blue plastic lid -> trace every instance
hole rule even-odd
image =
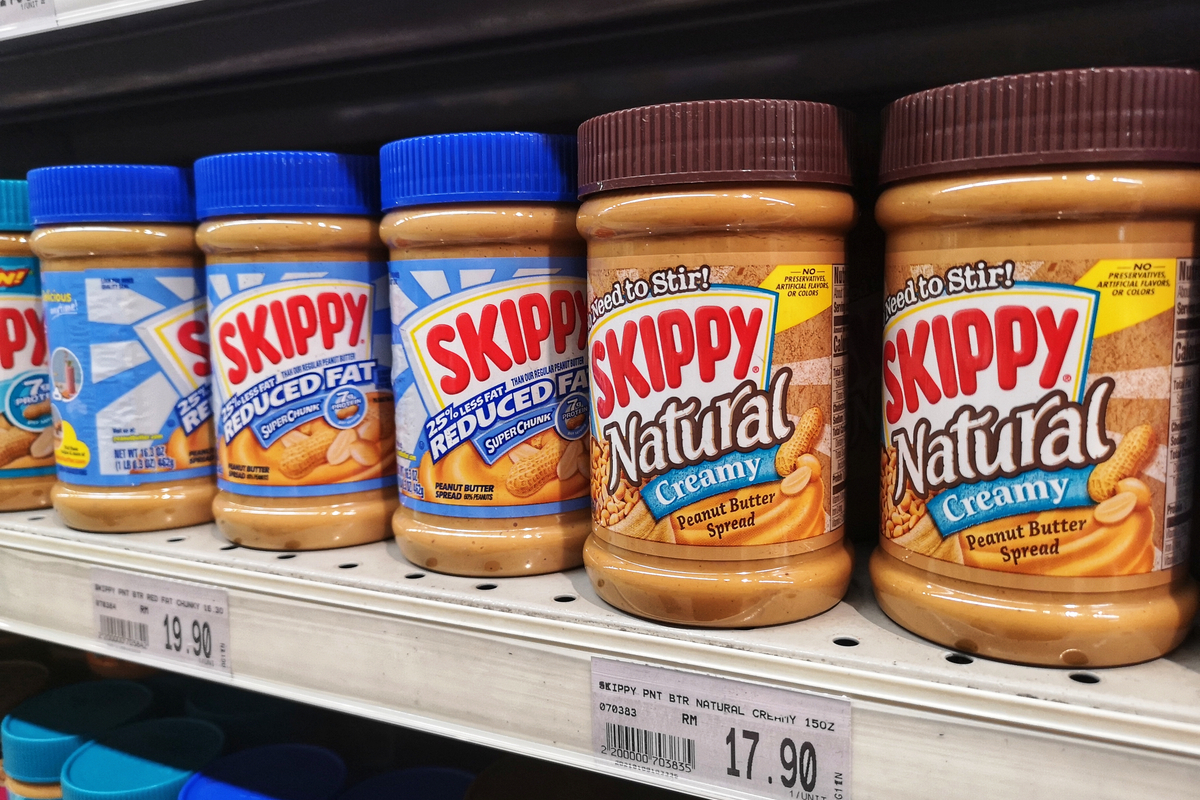
[[[204,721],[181,718],[170,718],[145,721],[106,732],[74,752],[61,769],[63,800],[176,800],[181,788],[195,772],[218,756],[224,744],[224,736],[218,727]]]
[[[0,180],[0,231],[28,231],[32,229],[32,224],[29,213],[29,192],[27,180]]]
[[[383,209],[387,210],[414,205],[459,202],[523,201],[536,202],[576,202],[577,155],[575,136],[514,132],[479,132],[425,136],[405,139],[386,144],[380,152]]]
[[[253,748],[219,759],[191,779],[179,793],[179,800],[260,800],[267,798],[274,800],[331,800],[339,794],[346,777],[346,768],[342,760],[330,750],[312,745],[282,744]]]
[[[137,683],[120,679],[73,684],[43,693],[20,704],[0,724],[0,739],[3,743],[5,771],[16,780],[28,783],[57,783],[64,763],[73,752],[99,734],[136,719],[148,709],[153,701],[152,691]]]
[[[195,162],[197,213],[200,219],[224,216],[260,214],[266,212],[341,215],[373,215],[378,213],[378,164],[375,158],[324,152],[290,151],[264,151],[222,154],[203,158]]]
[[[389,772],[364,781],[342,795],[340,800],[463,800],[468,789],[475,779],[473,774],[459,769],[436,767],[422,767]]]
[[[28,175],[31,218],[34,226],[62,223],[91,222],[165,222],[190,223],[195,221],[190,171],[172,166],[130,165],[76,165],[34,169]]]

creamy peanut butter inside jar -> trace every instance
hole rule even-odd
[[[381,150],[384,217],[380,231],[390,250],[393,363],[400,501],[392,526],[402,553],[415,564],[441,572],[474,576],[538,575],[579,566],[589,529],[588,380],[586,364],[585,245],[576,230],[575,137],[513,132],[484,132],[420,137],[393,142]]]
[[[194,243],[194,213],[190,171],[168,166],[126,165],[81,165],[37,169],[28,174],[33,230],[31,249],[41,259],[43,304],[48,344],[52,440],[59,482],[52,489],[53,506],[67,525],[85,531],[119,533],[167,529],[211,521],[215,486],[208,330],[201,255]]]
[[[579,131],[581,197],[578,227],[588,242],[589,363],[592,387],[591,461],[592,531],[583,552],[589,575],[601,598],[625,611],[654,620],[715,627],[746,627],[788,622],[821,613],[839,602],[849,583],[853,554],[844,539],[844,370],[843,339],[844,236],[856,220],[847,150],[847,118],[833,106],[793,101],[737,100],[660,105],[615,112],[584,122]]]
[[[396,505],[393,408],[389,378],[391,350],[385,253],[377,231],[378,170],[375,158],[332,153],[275,151],[222,154],[195,163],[199,225],[195,238],[207,257],[205,288],[211,309],[219,489],[212,508],[218,528],[232,543],[272,550],[328,549],[390,538],[390,518]]]
[[[48,355],[42,309],[38,261],[33,255],[29,242],[30,221],[27,182],[22,180],[0,180],[0,511],[26,510],[49,507],[51,489],[55,481],[53,430],[51,424],[50,383],[47,372]]]
[[[1171,651],[1186,635],[1197,606],[1197,587],[1187,575],[1194,461],[1200,290],[1194,273],[1200,200],[1200,73],[1179,69],[1098,69],[1011,76],[944,87],[902,98],[886,111],[878,220],[887,233],[881,472],[882,540],[871,561],[872,580],[882,609],[902,626],[945,646],[1000,659],[1049,666],[1108,666],[1144,661]]]

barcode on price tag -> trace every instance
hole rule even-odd
[[[781,689],[745,682],[595,657],[592,662],[593,746],[597,759],[634,771],[659,775],[678,783],[682,792],[693,786],[720,787],[725,797],[813,800],[850,800],[851,715],[849,699]]]
[[[93,614],[97,639],[127,650],[231,674],[229,608],[227,592],[219,589],[102,568],[92,568]]]

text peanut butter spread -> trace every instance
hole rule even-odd
[[[419,137],[391,143],[381,151],[386,216],[380,230],[389,247],[393,334],[393,388],[397,405],[397,449],[401,504],[395,515],[394,532],[404,556],[422,567],[462,575],[521,575],[546,573],[579,566],[588,529],[589,500],[587,328],[584,243],[575,229],[574,137],[498,132]]]
[[[592,385],[591,454],[592,532],[585,549],[585,563],[601,598],[633,614],[670,622],[715,626],[767,625],[811,616],[836,604],[847,587],[852,559],[844,540],[844,235],[855,220],[842,114],[831,106],[788,101],[722,101],[656,106],[617,112],[590,120],[580,127],[581,206],[578,227],[588,242],[588,361]]]
[[[43,508],[50,505],[50,491],[55,479],[53,430],[51,426],[50,384],[47,368],[49,358],[43,317],[38,263],[29,245],[28,187],[24,180],[0,180],[0,510],[9,511]]]
[[[285,550],[333,548],[389,538],[389,522],[396,500],[386,263],[377,230],[378,174],[374,158],[314,152],[251,152],[208,157],[196,162],[198,241],[207,256],[206,282],[212,329],[219,489],[213,510],[219,529],[233,542],[251,547]]]
[[[59,480],[51,492],[55,509],[70,527],[99,532],[155,531],[210,521],[215,484],[208,330],[201,255],[195,246],[190,172],[173,167],[132,165],[85,165],[37,169],[29,174],[31,210],[35,229],[30,242],[42,265],[42,294],[48,345],[54,452]]]
[[[1130,663],[1158,656],[1180,643],[1196,607],[1196,587],[1186,578],[1200,345],[1195,329],[1200,293],[1194,270],[1196,220],[1200,201],[1200,72],[1164,69],[1078,70],[1003,78],[934,90],[899,100],[888,111],[883,176],[889,187],[880,198],[876,215],[888,233],[884,316],[881,547],[871,562],[876,592],[886,613],[921,635],[961,650],[1037,664],[1074,666]],[[920,151],[912,143],[929,139],[934,118],[938,136],[946,150]]]

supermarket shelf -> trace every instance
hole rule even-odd
[[[107,20],[144,12],[168,8],[198,0],[10,0],[0,11],[0,40],[12,39],[46,31]]]
[[[910,636],[883,618],[860,575],[845,602],[815,620],[754,631],[698,631],[652,624],[620,614],[597,599],[582,571],[540,577],[486,580],[442,576],[411,566],[391,543],[290,556],[230,547],[210,526],[147,534],[101,536],[68,531],[51,512],[0,515],[0,628],[126,658],[130,655],[93,640],[89,569],[102,566],[225,588],[231,597],[233,679],[235,685],[500,748],[603,771],[590,754],[589,666],[592,656],[619,658],[845,696],[853,702],[853,796],[859,800],[971,796],[977,800],[1008,800],[1016,790],[1029,799],[1192,798],[1200,781],[1200,636],[1195,635],[1172,657],[1145,665],[1084,673],[1020,667],[977,659],[967,664],[951,663],[947,651]],[[653,777],[616,772],[633,779],[656,781]],[[1036,785],[1028,776],[1040,764]]]

